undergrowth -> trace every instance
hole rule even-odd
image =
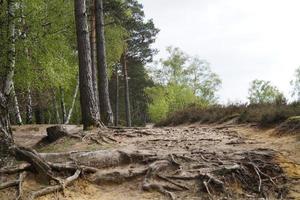
[[[156,124],[156,126],[168,126],[172,125],[174,126],[186,123],[193,123],[197,122],[205,124],[216,123],[223,123],[231,120],[236,123],[255,123],[263,127],[271,126],[285,121],[290,117],[300,115],[300,102],[296,102],[288,104],[249,104],[251,105],[243,104],[233,104],[225,106],[223,105],[218,105],[212,106],[208,108],[202,108],[196,105],[191,105],[183,109],[169,114],[168,117]]]

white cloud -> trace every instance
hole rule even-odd
[[[300,0],[189,0],[185,1],[177,0],[140,0],[144,5],[147,18],[153,18],[154,22],[161,31],[155,45],[160,51],[159,57],[166,56],[165,47],[170,45],[177,46],[192,55],[196,54],[210,62],[214,71],[220,75],[223,81],[223,86],[220,92],[221,101],[226,102],[228,99],[233,100],[246,100],[247,92],[250,81],[256,78],[269,80],[288,95],[290,91],[289,81],[293,78],[294,71],[300,64],[300,28],[299,24],[300,14],[299,10],[300,6]]]

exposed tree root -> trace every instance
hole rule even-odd
[[[27,174],[26,172],[21,172],[23,173],[20,173],[18,181],[18,187],[16,200],[18,200],[22,198],[23,194],[23,182]]]
[[[92,151],[78,151],[58,153],[38,153],[33,149],[15,146],[11,148],[19,159],[28,162],[28,164],[22,164],[12,168],[8,168],[0,169],[0,175],[7,174],[21,173],[18,180],[0,184],[0,189],[17,186],[18,190],[18,199],[21,199],[23,195],[22,183],[25,177],[25,171],[37,172],[39,174],[38,179],[41,177],[46,177],[49,184],[52,179],[56,181],[55,185],[50,185],[31,194],[32,199],[40,196],[59,191],[64,191],[65,187],[69,185],[81,175],[81,178],[86,179],[95,184],[112,183],[117,184],[133,180],[141,180],[141,188],[146,191],[156,191],[166,196],[171,199],[184,199],[180,196],[185,190],[190,193],[194,192],[204,198],[217,199],[221,198],[236,197],[232,185],[236,183],[240,186],[244,196],[237,196],[244,199],[248,194],[256,198],[267,198],[269,195],[276,198],[283,198],[286,194],[287,189],[285,187],[286,179],[281,168],[273,160],[275,152],[265,149],[259,149],[246,152],[234,152],[227,154],[222,154],[213,152],[209,152],[199,148],[187,149],[182,149],[177,151],[165,150],[152,152],[144,150],[116,149]],[[125,133],[137,137],[145,135],[149,137],[149,141],[156,141],[160,142],[169,141],[176,143],[182,142],[205,141],[219,141],[219,139],[200,138],[194,140],[181,137],[177,140],[173,137],[167,138],[150,138],[151,134],[156,136],[160,134],[153,134],[143,130],[136,129],[131,133]],[[106,128],[100,132],[91,132],[80,134],[75,134],[82,140],[89,140],[100,144],[117,142],[112,135],[108,135]],[[65,177],[71,174],[74,174],[66,179]]]
[[[13,180],[11,181],[10,181],[3,183],[0,184],[0,190],[4,189],[18,185],[19,181],[17,180]]]
[[[80,170],[76,170],[76,172],[71,176],[62,181],[62,184],[57,185],[53,186],[50,186],[40,190],[33,192],[30,198],[30,199],[34,199],[41,196],[55,192],[59,191],[63,191],[65,188],[65,187],[69,185],[77,179],[78,179],[81,172]]]
[[[31,166],[31,164],[27,163],[24,163],[20,164],[20,165],[7,168],[0,169],[0,175],[3,174],[13,174],[27,170],[29,170],[29,169]]]
[[[210,167],[209,163],[205,165],[198,164],[204,160],[200,157],[199,161],[194,156],[190,161],[178,154],[160,155],[145,151],[134,151],[104,150],[89,152],[44,153],[38,154],[31,157],[36,152],[27,150],[25,155],[31,158],[27,161],[32,163],[30,167],[45,166],[49,167],[51,178],[58,181],[58,185],[50,186],[38,191],[32,193],[32,200],[36,197],[58,191],[63,191],[67,185],[79,177],[80,173],[87,174],[86,178],[93,183],[100,184],[108,182],[113,183],[120,183],[144,176],[142,183],[142,189],[146,191],[157,191],[165,195],[171,199],[176,199],[176,192],[189,190],[189,186],[191,180],[197,180],[199,191],[207,194],[209,198],[214,198],[215,195],[220,196],[226,196],[233,193],[230,188],[231,183],[238,182],[242,186],[243,190],[256,194],[260,197],[266,197],[270,193],[277,193],[277,196],[284,196],[284,189],[278,186],[285,183],[285,179],[281,168],[272,161],[274,152],[260,150],[239,154],[235,154],[242,158],[231,165],[220,163],[218,167]],[[21,174],[19,180],[0,185],[0,189],[18,185],[20,197],[22,194]],[[64,171],[68,173],[76,171],[74,175],[64,180],[55,178],[55,171],[60,173]],[[19,171],[15,169],[31,169],[27,166],[19,167],[7,172]],[[207,161],[219,160],[215,158],[211,158]],[[197,165],[190,165],[190,163],[197,163]],[[206,154],[207,157],[214,154]],[[189,167],[195,168],[200,167],[193,170]],[[42,171],[44,174],[49,172]],[[40,161],[43,164],[39,165]]]

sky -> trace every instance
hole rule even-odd
[[[159,52],[154,59],[166,58],[167,54],[165,50],[167,46],[171,46],[178,47],[191,56],[197,55],[201,58],[206,60],[210,63],[212,70],[218,74],[222,80],[222,87],[218,93],[221,103],[236,102],[247,102],[248,90],[251,81],[255,79],[260,79],[269,81],[276,86],[289,98],[291,91],[290,81],[293,79],[296,68],[300,66],[300,0],[184,0],[138,0],[144,5],[144,9],[147,19],[153,18],[154,23],[160,30],[156,42],[153,46],[159,50]]]

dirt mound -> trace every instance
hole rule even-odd
[[[278,126],[276,130],[278,134],[282,135],[287,134],[300,134],[300,116],[294,116],[287,119],[287,120]]]

